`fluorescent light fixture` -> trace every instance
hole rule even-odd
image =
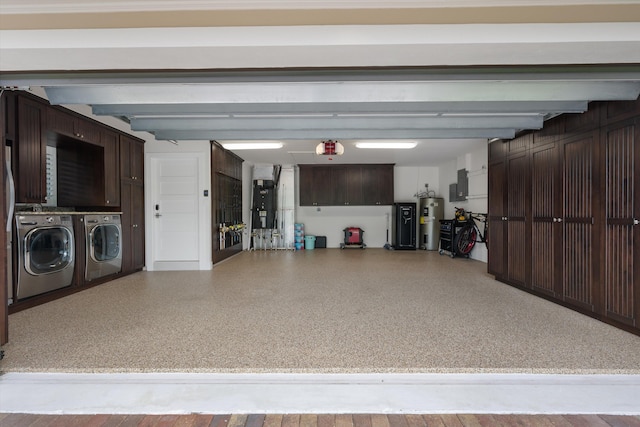
[[[370,142],[358,142],[355,144],[357,148],[376,149],[411,149],[417,147],[417,142],[413,141],[388,141]]]
[[[282,142],[274,141],[272,142],[249,142],[227,143],[222,143],[223,147],[228,150],[249,150],[272,149],[281,149],[284,145]]]

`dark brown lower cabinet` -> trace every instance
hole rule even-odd
[[[144,188],[141,182],[123,182],[121,185],[121,205],[122,211],[121,224],[122,228],[123,256],[122,269],[123,273],[130,273],[142,269],[145,262],[144,239]]]
[[[558,129],[570,129],[569,125],[554,123],[538,138],[536,133],[523,148],[521,143],[515,144],[520,150],[509,150],[509,141],[499,141],[491,144],[503,144],[490,147],[489,180],[489,255],[488,271],[499,280],[559,303],[639,335],[640,331],[640,125],[639,104],[625,103],[625,108],[635,110],[636,114],[628,114],[619,107],[597,104],[598,111],[589,111],[590,118],[600,117],[599,126],[582,126],[582,132],[558,133]],[[562,115],[552,120],[566,120]]]

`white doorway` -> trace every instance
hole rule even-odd
[[[147,264],[148,270],[198,270],[211,268],[209,219],[210,219],[208,167],[209,161],[206,153],[148,153],[148,173],[145,181],[147,185],[147,202],[148,256]]]

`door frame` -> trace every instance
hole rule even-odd
[[[147,232],[145,237],[146,253],[146,265],[148,271],[159,271],[168,269],[156,265],[154,228],[153,223],[154,217],[153,202],[153,196],[157,190],[157,181],[155,177],[157,169],[157,161],[169,159],[196,159],[198,163],[198,207],[199,211],[198,228],[198,254],[199,260],[195,262],[176,262],[170,269],[175,270],[211,270],[213,265],[211,259],[211,192],[209,187],[210,179],[210,161],[208,152],[198,152],[164,153],[150,152],[145,154],[145,163],[149,166],[145,168],[145,219]]]

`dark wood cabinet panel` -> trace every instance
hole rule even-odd
[[[15,154],[14,175],[16,179],[16,201],[22,203],[46,203],[46,178],[45,173],[46,163],[46,140],[45,127],[46,104],[20,95],[17,101],[17,116],[18,120],[17,135],[14,147]]]
[[[489,144],[489,150],[488,157],[490,163],[499,162],[503,161],[506,154],[509,146],[509,141],[500,140],[499,141],[495,141]]]
[[[327,206],[332,204],[333,198],[333,194],[331,190],[332,175],[330,167],[318,166],[300,165],[299,176],[300,206]]]
[[[557,298],[561,298],[561,282],[560,273],[561,261],[559,254],[562,243],[562,231],[559,219],[562,215],[561,206],[562,196],[562,182],[559,172],[559,157],[557,144],[552,144],[533,151],[531,155],[531,258],[531,287],[535,290]]]
[[[393,164],[350,164],[348,165],[329,166],[321,165],[299,165],[299,172],[300,206],[351,206],[374,205],[389,205],[393,203]]]
[[[71,137],[92,144],[101,145],[100,135],[103,125],[76,113],[57,106],[48,106],[46,118],[47,120],[46,127],[48,131]]]
[[[381,164],[379,165],[368,165],[362,168],[362,187],[363,205],[390,205],[394,203],[394,166],[391,164]]]
[[[145,241],[144,194],[144,188],[142,185],[134,184],[131,189],[131,199],[132,231],[131,239],[132,255],[132,266],[133,270],[139,270],[143,268],[145,264]]]
[[[532,134],[533,138],[532,145],[538,147],[543,145],[556,143],[566,137],[565,128],[566,121],[565,116],[559,116],[555,118],[547,121],[545,121],[543,129],[542,129]]]
[[[144,182],[144,145],[142,141],[126,135],[119,135],[119,144],[120,194],[120,203],[122,214],[123,242],[123,272],[130,273],[142,269],[145,263],[145,235]]]
[[[489,155],[493,157],[489,169],[489,258],[488,271],[500,280],[636,333],[640,335],[640,237],[640,111],[640,101],[591,103],[589,111],[583,115],[562,115],[545,124],[545,129],[533,133],[530,147],[521,152],[501,155],[505,146],[490,144]]]
[[[139,182],[135,182],[129,181],[121,183],[121,205],[122,213],[121,220],[122,224],[123,256],[123,264],[122,269],[123,273],[130,273],[142,269],[144,266],[145,259],[144,232],[145,228],[144,213],[144,186]]]
[[[333,190],[332,204],[339,205],[363,205],[363,189],[362,168],[359,167],[339,166],[331,168],[331,184],[328,188]]]
[[[600,193],[604,196],[605,220],[604,235],[602,239],[604,247],[603,279],[605,315],[610,318],[637,327],[640,314],[640,259],[640,225],[636,223],[640,217],[640,148],[640,118],[604,128],[601,135],[602,152],[605,168],[604,177]]]
[[[595,270],[594,255],[599,252],[596,248],[597,242],[594,234],[596,194],[594,186],[597,174],[595,152],[597,146],[594,133],[571,139],[563,144],[563,180],[564,184],[563,199],[563,212],[562,223],[564,228],[563,263],[563,294],[565,301],[590,311],[595,310],[594,291],[594,282],[597,278],[597,271]]]
[[[119,154],[119,137],[117,133],[104,130],[101,133],[101,144],[103,148],[104,160],[104,206],[120,206],[120,170],[119,165],[120,161]]]
[[[211,186],[212,192],[211,199],[213,236],[212,241],[212,262],[217,263],[243,250],[242,234],[234,234],[227,232],[221,232],[221,226],[237,225],[243,223],[242,212],[242,191],[243,187],[242,178],[242,169],[243,159],[225,149],[216,142],[211,141],[211,161],[212,169]]]
[[[125,135],[120,135],[120,144],[119,148],[120,162],[120,175],[121,179],[125,180],[140,181],[144,180],[144,145],[141,141]]]
[[[525,152],[530,149],[533,141],[533,136],[530,132],[519,136],[514,139],[509,141],[508,146],[508,155],[510,156],[518,154]]]
[[[508,160],[506,181],[507,195],[507,240],[508,244],[507,265],[507,279],[523,286],[528,286],[529,252],[530,248],[529,229],[528,223],[530,219],[529,208],[530,179],[529,156],[526,152]]]
[[[506,207],[506,162],[504,157],[501,162],[493,163],[488,171],[488,219],[490,233],[490,237],[488,241],[488,272],[500,279],[506,279],[506,256],[507,252],[506,239],[506,220],[507,216]]]
[[[640,100],[636,100],[634,101],[630,101],[608,102],[601,106],[601,126],[607,126],[616,122],[633,118],[640,116]]]

